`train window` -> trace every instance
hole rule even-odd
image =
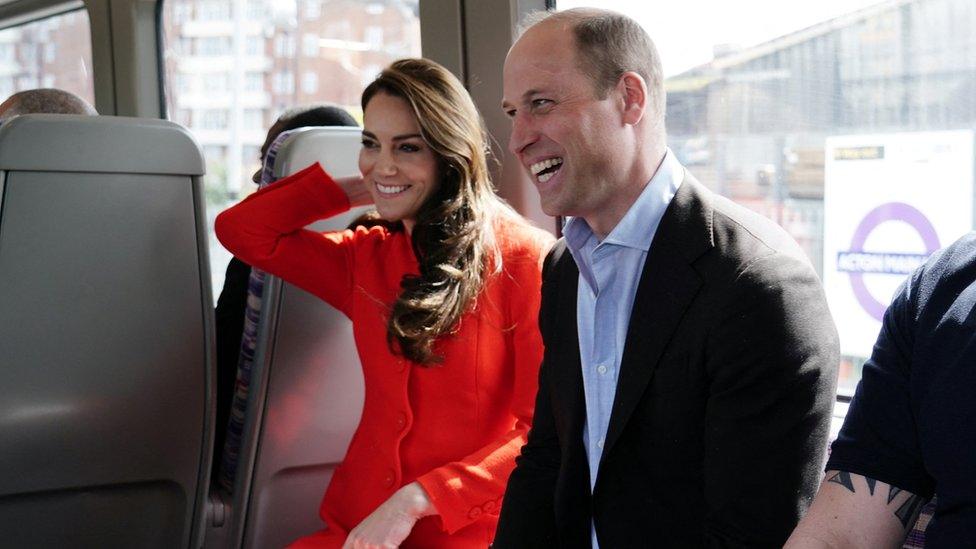
[[[0,101],[16,92],[40,87],[64,89],[78,95],[94,106],[94,88],[92,74],[92,56],[89,20],[87,10],[79,9],[0,30]]]
[[[905,276],[937,249],[945,246],[973,227],[973,132],[976,126],[976,4],[971,0],[835,0],[783,4],[774,0],[749,0],[727,4],[698,0],[670,4],[666,12],[624,0],[558,0],[558,10],[589,5],[613,9],[636,18],[652,36],[661,54],[667,93],[667,120],[669,147],[698,179],[716,191],[778,222],[800,243],[820,275],[840,334],[842,359],[839,394],[851,395],[880,329],[882,313]]]
[[[202,146],[207,163],[205,184],[209,228],[218,212],[255,190],[250,177],[259,166],[258,152],[268,128],[282,111],[291,107],[326,102],[341,105],[360,118],[359,97],[365,83],[373,79],[381,67],[400,57],[420,56],[419,0],[250,0],[246,3],[208,0],[164,0],[162,11],[167,118],[187,126]],[[212,274],[215,296],[220,291],[229,255],[211,235],[210,248]]]

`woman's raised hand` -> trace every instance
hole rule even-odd
[[[351,207],[362,206],[372,204],[373,200],[361,175],[349,176],[351,177],[335,178],[334,180],[339,187],[344,191],[349,200]]]

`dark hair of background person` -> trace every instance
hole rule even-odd
[[[406,100],[419,124],[422,137],[438,157],[440,181],[437,189],[420,208],[411,237],[413,249],[419,264],[419,276],[403,276],[400,295],[393,304],[387,330],[387,337],[391,350],[418,364],[430,366],[442,361],[433,348],[436,339],[455,330],[461,317],[474,303],[491,271],[498,272],[501,268],[501,256],[495,243],[494,222],[499,215],[521,220],[519,216],[495,194],[487,167],[488,135],[483,122],[468,93],[454,75],[435,62],[424,59],[404,59],[392,63],[364,90],[361,102],[364,112],[371,98],[380,92]],[[402,223],[396,223],[393,230],[403,230]]]
[[[244,322],[251,267],[235,257],[229,262],[225,275],[224,284],[217,302],[215,313],[217,369],[217,386],[215,455],[213,472],[216,479],[235,387]],[[261,158],[262,163],[269,147],[281,132],[303,127],[340,126],[358,126],[356,120],[344,109],[330,105],[314,105],[293,108],[283,112],[269,130],[265,142],[261,149]]]
[[[12,95],[0,104],[0,120],[23,114],[59,114],[98,115],[97,111],[85,100],[73,93],[55,88],[40,88],[18,92]]]

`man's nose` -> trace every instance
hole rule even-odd
[[[530,122],[525,115],[517,114],[512,118],[512,129],[509,141],[509,149],[513,154],[517,155],[536,140],[536,133]]]

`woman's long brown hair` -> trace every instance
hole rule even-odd
[[[436,190],[420,208],[412,234],[412,246],[419,263],[419,275],[405,275],[401,282],[401,292],[391,309],[386,336],[391,350],[414,362],[425,365],[437,364],[443,358],[435,352],[434,341],[455,330],[462,315],[472,307],[489,274],[501,270],[501,258],[494,239],[494,221],[498,216],[519,217],[493,192],[487,165],[488,139],[484,125],[468,93],[453,75],[437,63],[424,59],[404,59],[392,63],[364,90],[361,101],[364,111],[372,97],[381,92],[406,100],[420,125],[422,137],[438,157],[440,183]]]

